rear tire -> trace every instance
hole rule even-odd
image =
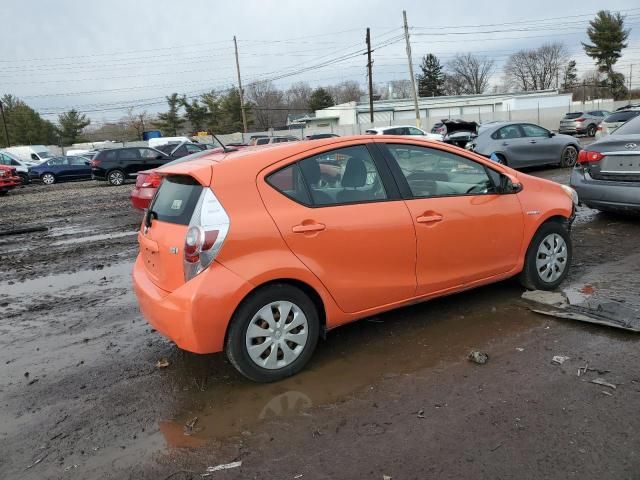
[[[587,135],[590,137],[595,137],[597,129],[596,125],[589,125],[587,131]]]
[[[569,233],[565,225],[558,222],[549,221],[541,225],[531,241],[526,254],[524,267],[518,278],[521,284],[529,290],[552,290],[558,287],[568,273],[572,259],[572,245]]]
[[[115,186],[119,186],[125,183],[125,174],[122,170],[116,169],[110,171],[107,175],[107,180],[110,185]]]
[[[273,284],[257,290],[244,300],[234,314],[230,323],[225,346],[226,355],[235,368],[248,379],[263,383],[277,381],[293,375],[300,371],[310,359],[317,344],[319,333],[319,318],[317,309],[312,300],[301,290],[293,286],[285,284]],[[266,344],[266,348],[259,347]]]
[[[20,173],[18,174],[21,179],[22,185],[27,185],[29,182],[29,177],[28,175],[23,173]]]

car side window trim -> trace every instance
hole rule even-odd
[[[469,193],[465,194],[417,196],[413,194],[408,181],[402,171],[400,166],[389,148],[389,145],[412,146],[421,148],[421,146],[410,144],[386,142],[377,144],[383,154],[394,179],[398,186],[403,200],[411,200],[437,198],[445,198],[469,196],[490,195],[501,195],[497,192],[500,186],[495,184],[494,177],[490,172],[495,172],[502,176],[501,173],[481,163],[467,157],[459,155],[457,155],[471,162],[476,163],[483,168],[493,187],[494,191],[485,193]],[[442,152],[451,153],[433,146],[429,146],[428,148]]]

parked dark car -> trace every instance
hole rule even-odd
[[[29,176],[31,181],[40,181],[44,184],[49,185],[59,182],[77,180],[88,180],[92,177],[90,163],[86,158],[79,156],[60,156],[53,157],[38,165],[29,168]]]
[[[578,157],[578,162],[572,172],[570,184],[577,192],[581,203],[589,207],[604,211],[640,214],[640,116],[637,116],[620,127],[611,134],[591,144],[581,151]]]
[[[157,149],[146,147],[126,147],[123,148],[104,150],[98,153],[91,162],[91,175],[93,179],[98,180],[107,181],[112,185],[116,186],[121,185],[128,179],[136,177],[139,171],[157,168],[173,160],[174,158]]]
[[[325,139],[328,138],[339,137],[339,135],[332,133],[321,133],[317,134],[313,134],[305,136],[305,140],[309,140]]]
[[[470,122],[461,120],[443,120],[443,125],[445,128],[445,133],[443,138],[443,142],[457,146],[464,149],[470,141],[477,137],[478,125],[475,121]]]
[[[167,144],[156,147],[156,149],[170,156],[175,159],[184,157],[207,149],[208,145],[204,144],[190,143],[184,142],[179,144]],[[212,147],[217,148],[219,147],[215,147],[212,144]]]

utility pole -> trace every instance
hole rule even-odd
[[[582,86],[583,100],[583,105],[587,104],[586,103],[586,83],[584,79],[583,80]]]
[[[408,63],[413,95],[415,112],[416,116],[416,125],[419,129],[421,127],[421,123],[417,92],[415,78],[413,71],[412,59],[410,42],[409,37],[409,32],[406,11],[403,10],[404,29],[406,44],[406,50],[408,61]]]
[[[236,62],[239,91],[241,111],[243,126],[243,130],[246,134],[248,130],[247,127],[247,122],[245,110],[244,105],[244,94],[242,86],[241,79],[239,60],[237,43],[236,36],[233,37],[235,52],[235,56]]]
[[[371,48],[370,29],[371,28],[367,27],[366,34],[366,38],[368,61],[367,65],[368,71],[369,97],[370,115],[370,121],[373,127],[374,120],[373,97],[373,92],[372,69],[372,60],[371,55],[372,51]]]
[[[630,104],[631,99],[632,81],[632,72],[633,74],[632,67],[634,65],[630,64],[629,84],[628,93],[628,100]]]
[[[9,147],[11,146],[6,121],[3,104],[1,100],[0,101],[0,112],[2,119],[6,140],[7,145],[5,146]]]

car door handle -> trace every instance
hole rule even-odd
[[[292,227],[293,233],[304,233],[321,231],[325,230],[326,226],[320,223],[314,223],[304,224],[304,223]]]
[[[535,140],[530,140],[529,142],[530,144],[534,144],[538,142]]]
[[[440,214],[430,214],[426,215],[423,215],[416,218],[416,222],[421,223],[428,223],[439,222],[443,220],[443,216]]]

